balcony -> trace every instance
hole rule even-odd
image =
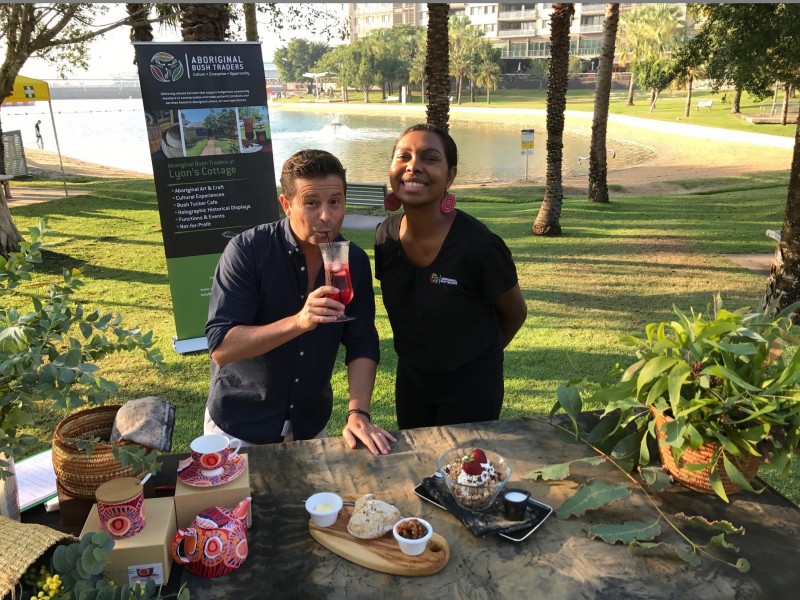
[[[537,18],[538,11],[534,9],[529,10],[511,11],[502,11],[498,13],[498,20],[514,20],[533,19]]]
[[[509,50],[511,49],[504,49],[501,53],[501,58],[512,58],[516,59],[527,58],[550,58],[550,49]]]
[[[580,25],[580,33],[603,33],[604,27],[601,23],[598,25]]]
[[[601,13],[605,13],[605,4],[581,4],[581,10],[580,14],[594,13],[598,12]]]
[[[525,28],[523,29],[502,30],[498,31],[498,37],[501,38],[532,37],[534,37],[540,32],[535,28]]]

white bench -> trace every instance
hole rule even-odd
[[[355,183],[347,182],[346,204],[380,207],[384,208],[384,199],[387,194],[387,188],[386,184],[374,183]]]
[[[399,102],[400,100],[399,96],[395,95],[391,96],[387,96],[385,99],[385,102]]]
[[[767,231],[766,229],[766,236],[780,243],[781,241],[781,231],[779,230],[772,230],[768,229]]]
[[[703,108],[707,108],[711,110],[713,104],[713,100],[712,99],[709,99],[705,100],[700,100],[695,106],[696,109]]]

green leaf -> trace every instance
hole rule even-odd
[[[752,492],[756,491],[753,487],[750,482],[734,464],[728,457],[726,453],[723,453],[723,462],[725,470],[732,483],[745,490]]]
[[[80,363],[81,357],[81,349],[77,347],[69,350],[64,357],[64,364],[66,367],[73,368],[77,367]]]
[[[688,515],[681,512],[674,515],[676,519],[686,522],[697,528],[712,531],[721,531],[726,533],[730,533],[744,535],[745,531],[744,527],[735,526],[730,521],[720,520],[709,521],[706,517],[698,515]]]
[[[701,371],[702,374],[716,376],[725,378],[742,388],[752,392],[760,392],[761,388],[752,385],[743,380],[738,374],[725,367],[718,365],[710,365]]]
[[[701,560],[699,556],[694,552],[685,551],[679,548],[675,548],[675,552],[679,557],[690,565],[695,567],[701,564]]]
[[[709,545],[713,547],[720,547],[733,550],[738,553],[739,548],[728,542],[726,538],[724,533],[720,533],[709,540]]]
[[[566,479],[569,475],[570,462],[553,465],[550,465],[541,469],[531,471],[523,477],[526,479],[537,480],[540,478],[545,481],[560,480]]]
[[[557,400],[565,412],[569,417],[576,431],[578,430],[578,426],[577,419],[582,409],[582,403],[579,391],[577,387],[569,383],[558,386],[557,393]]]
[[[725,491],[718,469],[714,469],[710,471],[709,480],[712,489],[721,499],[727,503],[730,502]]]
[[[573,496],[565,501],[557,510],[558,519],[566,519],[573,515],[582,516],[586,511],[593,510],[621,499],[630,498],[631,491],[627,485],[612,485],[600,480],[595,480],[590,483],[579,488]]]
[[[651,523],[640,521],[629,521],[623,524],[602,524],[591,527],[587,530],[590,538],[595,539],[600,539],[609,544],[614,544],[619,542],[628,544],[634,541],[642,541],[651,540],[661,533],[659,519]]]
[[[89,339],[91,337],[93,330],[92,326],[88,323],[84,321],[80,321],[79,326],[80,330],[85,339]]]
[[[678,362],[680,359],[676,357],[657,357],[648,361],[639,374],[637,381],[637,396],[640,392],[644,385],[645,385]]]
[[[644,481],[652,491],[659,492],[669,488],[672,484],[669,474],[660,467],[641,467],[640,472]]]
[[[692,372],[691,366],[686,362],[682,360],[671,369],[668,379],[669,400],[673,415],[678,415],[682,388],[688,378]]]

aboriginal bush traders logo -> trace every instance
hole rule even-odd
[[[430,281],[432,284],[453,285],[457,286],[459,282],[455,279],[451,278],[435,273],[431,273],[430,277]]]
[[[165,52],[159,52],[152,56],[150,63],[150,69],[151,73],[156,80],[162,82],[172,82],[176,81],[182,77],[184,73],[184,68],[181,62],[169,53]]]

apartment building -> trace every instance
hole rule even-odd
[[[504,72],[511,73],[526,67],[531,60],[548,58],[550,54],[550,17],[553,3],[450,3],[450,15],[468,17],[472,25],[482,30],[485,36],[496,47],[500,48],[504,66]],[[390,27],[400,24],[427,26],[427,3],[372,3],[349,5],[352,42],[376,29]],[[596,67],[596,59],[601,51],[605,14],[605,3],[575,4],[575,13],[570,35],[570,53],[590,61],[590,70]],[[622,14],[636,6],[632,3],[621,3],[619,8]],[[674,4],[680,8],[684,20],[686,13],[686,4]]]

